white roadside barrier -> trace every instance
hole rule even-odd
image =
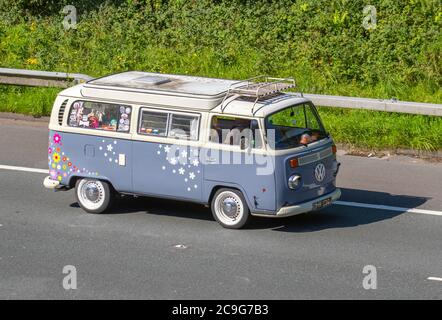
[[[380,99],[353,97],[300,93],[291,93],[295,95],[301,95],[311,100],[314,104],[319,106],[360,109],[380,111],[427,115],[434,116],[442,116],[442,104],[400,101],[396,99]],[[65,88],[80,83],[86,82],[94,78],[87,75],[71,73],[40,71],[20,69],[0,68],[0,84],[31,86],[54,87],[60,87]]]

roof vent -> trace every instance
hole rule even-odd
[[[138,78],[134,79],[135,82],[142,83],[150,85],[158,85],[166,83],[172,81],[168,78],[159,76],[145,76]]]

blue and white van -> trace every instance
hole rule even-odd
[[[110,209],[116,194],[159,197],[195,202],[211,206],[214,218],[225,228],[242,228],[251,216],[284,217],[320,209],[330,204],[342,194],[335,184],[339,164],[336,159],[336,148],[332,139],[323,126],[317,111],[310,100],[286,91],[295,87],[294,80],[259,77],[241,81],[141,72],[125,72],[92,80],[64,90],[56,98],[50,119],[49,130],[48,162],[50,175],[44,179],[44,187],[59,190],[75,189],[77,201],[84,210],[91,213],[101,213]]]

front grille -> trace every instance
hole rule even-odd
[[[299,166],[305,165],[311,163],[321,160],[330,156],[331,154],[332,156],[332,146],[321,151],[311,154],[298,158],[298,162]]]

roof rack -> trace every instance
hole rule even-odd
[[[295,78],[277,78],[261,75],[248,79],[236,82],[230,85],[223,100],[221,104],[221,112],[223,112],[227,105],[227,103],[224,107],[224,103],[227,98],[232,95],[238,95],[228,102],[231,102],[239,97],[251,97],[256,99],[252,108],[252,113],[254,113],[254,108],[259,99],[265,97],[271,96],[281,92],[282,91],[296,87]]]

